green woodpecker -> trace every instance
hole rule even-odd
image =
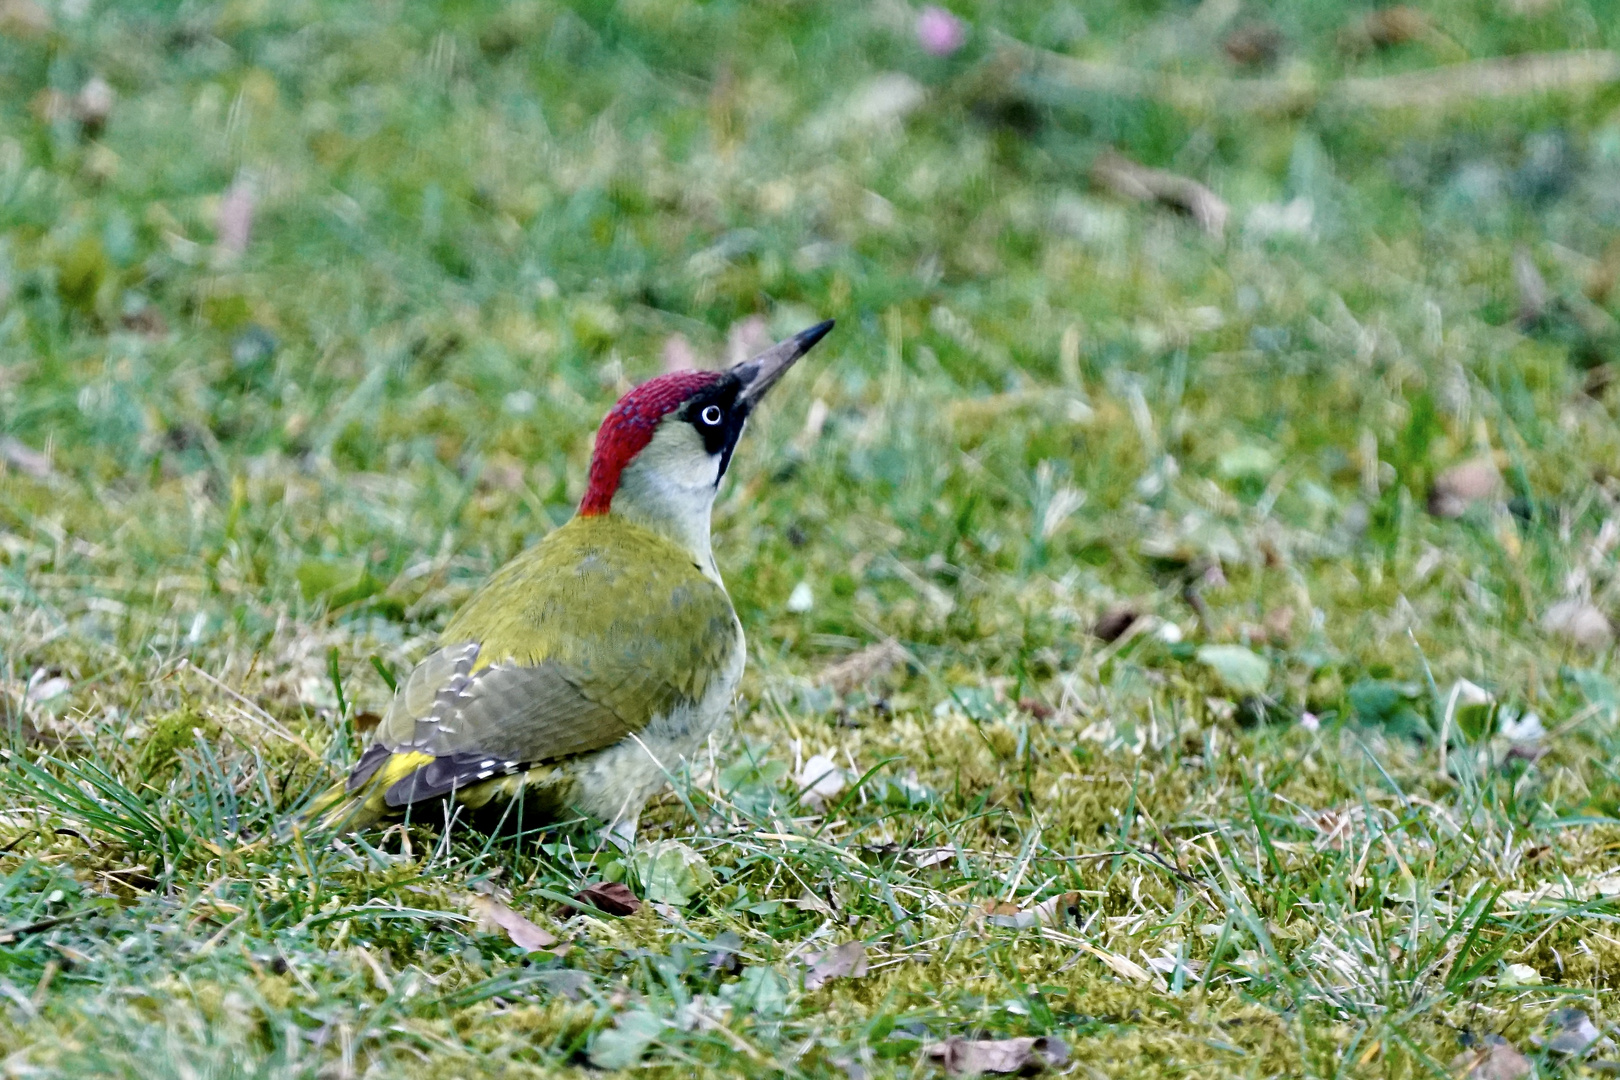
[[[546,823],[577,809],[609,823],[609,838],[628,845],[644,804],[682,759],[691,758],[727,718],[746,662],[743,632],[710,551],[710,511],[746,419],[769,388],[834,326],[827,320],[724,372],[685,371],[662,375],[629,391],[609,412],[597,433],[586,492],[575,517],[498,570],[457,612],[441,634],[441,644],[403,679],[369,746],[347,777],[316,800],[303,816],[303,823],[352,830],[450,800],[485,818],[521,809],[523,825]]]

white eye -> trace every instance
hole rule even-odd
[[[708,426],[715,426],[719,425],[722,419],[722,413],[718,406],[711,405],[704,408],[700,414],[700,418],[703,423]]]

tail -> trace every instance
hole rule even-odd
[[[348,777],[329,788],[313,800],[293,818],[293,827],[302,832],[345,833],[367,829],[399,811],[386,803],[386,792],[397,782],[434,760],[432,755],[418,752],[392,753],[380,744],[374,744],[362,757]]]

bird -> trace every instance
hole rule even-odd
[[[691,759],[727,723],[745,666],[744,632],[716,565],[711,544],[711,509],[749,415],[791,366],[834,328],[831,320],[810,327],[724,372],[689,370],[667,373],[630,389],[609,411],[597,431],[584,495],[575,516],[497,570],[447,622],[437,646],[401,680],[371,742],[345,778],[314,799],[296,819],[301,828],[353,832],[438,807],[465,807],[469,821],[498,827],[518,813],[523,827],[559,822],[576,810],[605,823],[603,837],[624,850],[633,846],[641,809],[683,759]]]

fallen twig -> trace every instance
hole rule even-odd
[[[1141,165],[1113,151],[1107,151],[1093,163],[1090,174],[1094,182],[1123,197],[1145,202],[1156,202],[1188,214],[1210,235],[1218,238],[1224,234],[1229,212],[1228,204],[1205,185],[1173,173]]]

